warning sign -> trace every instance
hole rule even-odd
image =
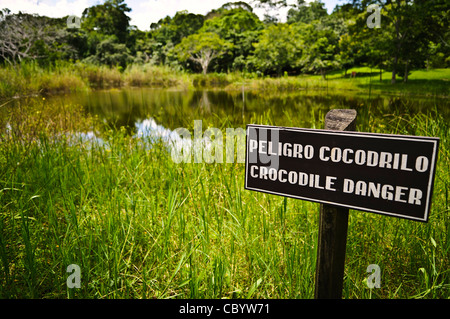
[[[246,169],[245,189],[345,207],[352,209],[426,222],[430,210],[439,143],[439,138],[336,131],[278,127],[255,125],[247,125]]]

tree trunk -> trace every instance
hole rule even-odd
[[[405,84],[408,80],[408,65],[409,61],[407,60],[405,64],[405,71],[404,78],[404,82]]]
[[[395,84],[396,82],[396,73],[398,58],[397,53],[394,58],[394,61],[392,73],[391,84]]]
[[[380,77],[380,82],[382,82],[382,68],[380,63],[380,68],[379,69],[380,73],[379,71]]]
[[[204,56],[203,54],[200,62],[202,67],[202,71],[203,75],[206,75],[207,73],[209,64],[211,60],[209,55]]]
[[[394,60],[392,75],[391,84],[395,84],[396,82],[396,73],[397,69],[398,57],[400,50],[401,46],[400,37],[399,24],[399,20],[395,21],[396,39],[396,50]]]

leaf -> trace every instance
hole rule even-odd
[[[434,247],[436,248],[437,246],[436,242],[433,237],[430,237],[430,239]]]
[[[247,299],[250,299],[254,293],[261,283],[262,282],[262,278],[259,278],[252,286],[249,291],[247,295]]]
[[[14,219],[18,219],[16,220],[23,219],[27,219],[29,220],[36,221],[36,218],[29,216],[23,216],[19,214],[18,214],[14,216]]]

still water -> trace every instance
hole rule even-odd
[[[87,112],[98,116],[111,127],[126,127],[131,135],[142,134],[153,129],[163,131],[167,134],[179,127],[193,128],[194,120],[203,120],[203,129],[210,127],[216,127],[220,129],[241,127],[245,128],[246,124],[261,124],[309,128],[322,128],[314,126],[318,119],[322,119],[329,110],[335,108],[349,108],[358,110],[358,123],[364,126],[369,122],[371,117],[393,114],[411,115],[420,112],[434,114],[438,112],[443,113],[446,119],[450,113],[448,99],[435,97],[423,98],[402,96],[360,95],[354,93],[338,94],[332,94],[324,90],[320,90],[305,92],[283,92],[268,94],[261,92],[253,92],[244,90],[231,92],[214,90],[180,90],[145,88],[127,88],[127,89],[84,92],[74,94],[50,97],[48,101],[54,103],[73,103],[82,105]]]

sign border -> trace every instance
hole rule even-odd
[[[428,222],[434,186],[440,139],[436,137],[401,135],[378,133],[348,131],[344,131],[317,129],[298,128],[294,127],[276,126],[253,124],[247,124],[246,132],[245,184],[244,189],[270,194],[309,201],[322,204],[334,205],[360,211],[373,213],[395,217],[410,220],[420,221],[425,223]],[[433,152],[431,162],[430,177],[429,177],[427,193],[427,201],[425,207],[424,218],[420,218],[368,208],[356,206],[346,205],[329,201],[314,199],[302,196],[291,195],[247,186],[248,173],[249,144],[248,146],[249,129],[252,127],[265,129],[283,131],[281,130],[294,131],[314,134],[335,135],[382,139],[389,139],[415,141],[429,142],[433,143]]]

